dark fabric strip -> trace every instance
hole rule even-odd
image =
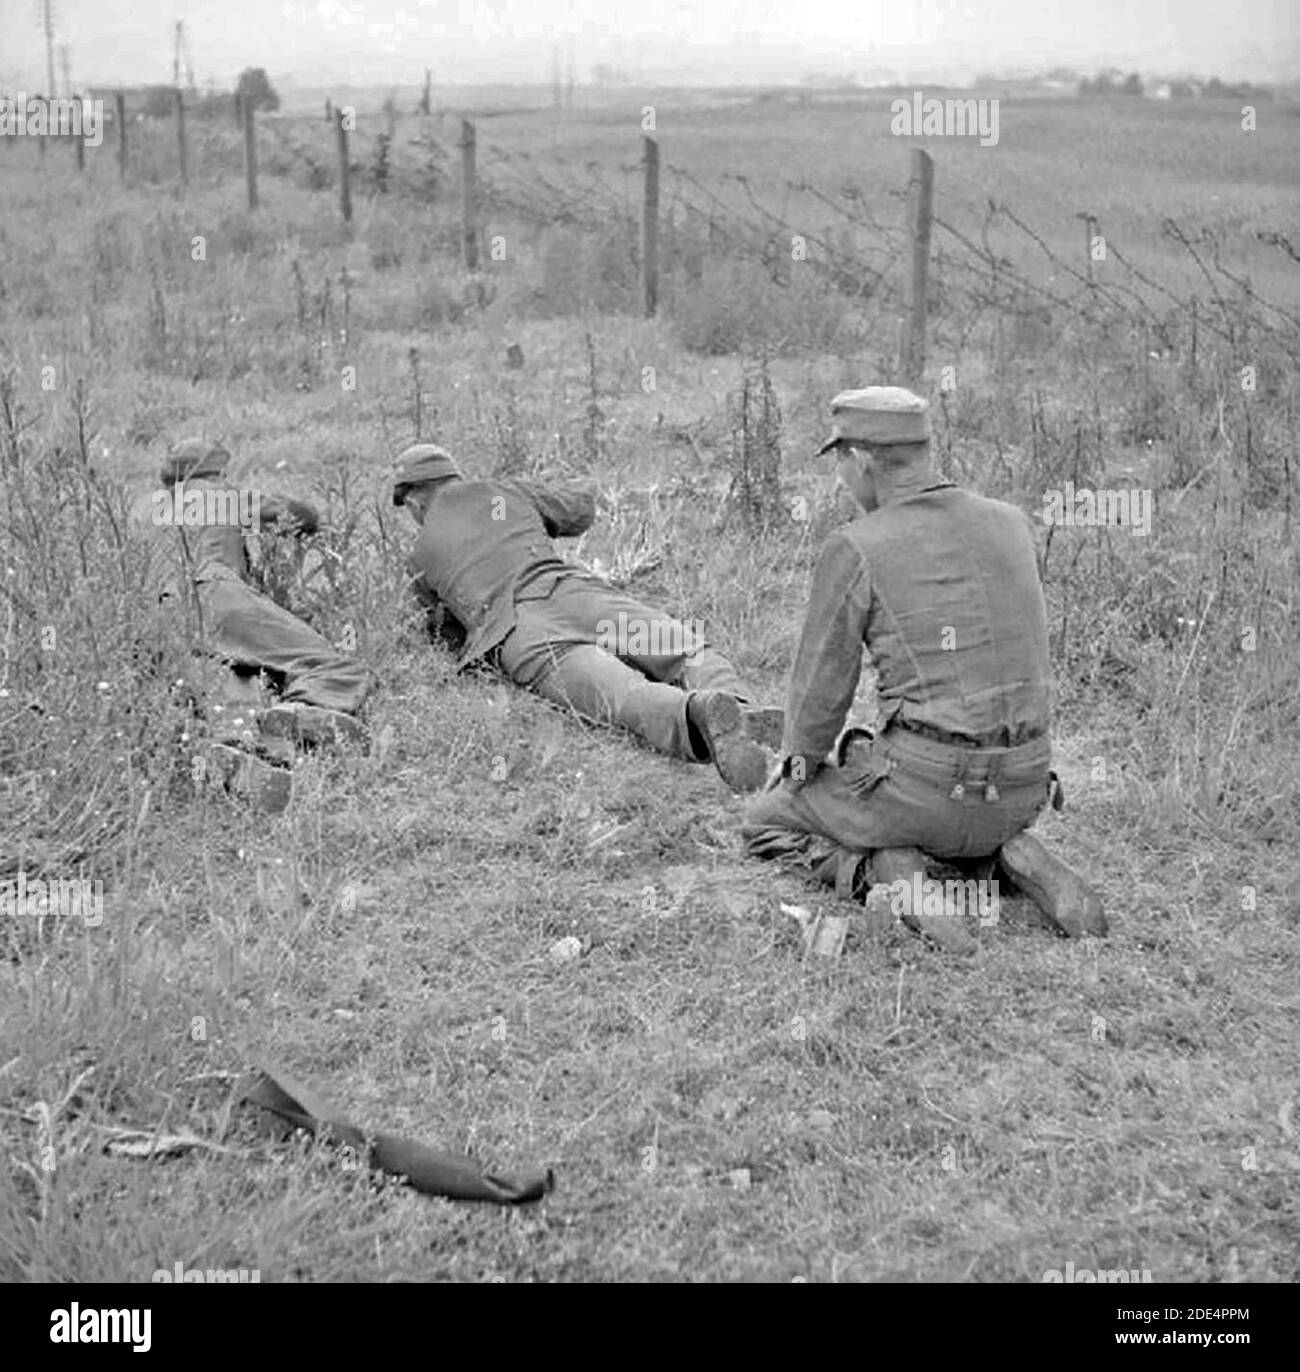
[[[326,1141],[353,1148],[366,1159],[372,1169],[402,1177],[418,1192],[452,1199],[491,1202],[504,1205],[516,1205],[536,1201],[554,1189],[552,1170],[518,1179],[503,1178],[483,1171],[472,1159],[387,1134],[368,1134],[342,1117],[315,1094],[277,1068],[273,1072],[262,1065],[249,1074],[237,1089],[237,1100],[260,1107]]]

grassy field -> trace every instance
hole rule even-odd
[[[1256,230],[1299,242],[1294,112],[1279,104],[1246,136],[1229,110],[1066,101],[1005,108],[997,149],[936,144],[938,214],[978,233],[984,196],[1007,199],[1063,260],[1083,243],[1076,210],[1096,212],[1128,258],[1171,292],[1146,291],[1169,339],[1106,300],[1002,311],[1009,289],[938,262],[932,367],[957,366],[956,388],[935,395],[940,461],[959,480],[1037,511],[1064,479],[1154,489],[1153,532],[1053,529],[1045,563],[1059,701],[1055,744],[1070,803],[1040,829],[1104,891],[1113,933],[1105,942],[1059,942],[1016,900],[967,962],[856,926],[839,961],[806,960],[783,900],[829,911],[833,898],[738,856],[738,804],[708,768],[679,765],[566,717],[496,678],[455,675],[450,657],[423,642],[401,592],[400,559],[412,535],[386,502],[388,459],[418,433],[447,443],[472,473],[549,472],[597,478],[602,515],[575,553],[708,628],[765,697],[779,701],[820,541],[850,510],[811,455],[837,388],[889,377],[896,345],[896,278],[859,294],[674,219],[660,317],[637,316],[634,236],[596,191],[568,223],[524,212],[504,167],[529,155],[531,176],[613,186],[636,156],[640,110],[481,120],[490,223],[509,248],[474,281],[457,266],[452,124],[399,153],[388,195],[360,186],[353,229],[266,132],[262,210],[243,210],[233,130],[195,128],[195,183],[182,198],[169,182],[167,133],[142,134],[139,176],[120,187],[107,144],[78,180],[67,148],[0,147],[0,372],[5,658],[0,699],[0,870],[103,879],[103,925],[14,918],[0,938],[0,1279],[140,1280],[172,1265],[259,1269],[262,1280],[1032,1280],[1066,1266],[1149,1270],[1153,1281],[1296,1280],[1300,780],[1295,370],[1300,268]],[[193,783],[198,727],[168,687],[195,672],[186,625],[161,620],[151,597],[157,549],[132,517],[170,440],[195,431],[224,437],[249,481],[311,495],[329,512],[320,579],[298,603],[337,642],[352,634],[377,675],[371,752],[304,761],[288,813],[268,822]],[[791,180],[882,187],[870,214],[897,225],[907,160],[877,111],[697,110],[658,110],[664,156],[736,204],[735,172],[776,212]],[[327,1149],[272,1142],[229,1103],[232,1073],[279,1062],[366,1125],[469,1151],[503,1173],[553,1165],[558,1189],[536,1208],[503,1213],[376,1187]],[[768,374],[781,409],[782,455],[780,502],[729,498],[739,463],[735,392]],[[193,1134],[211,1146],[153,1163],[105,1151],[122,1128]],[[993,254],[1045,287],[1058,266],[1003,223]],[[861,216],[844,254],[889,256]],[[1160,232],[1177,217],[1207,266]],[[572,932],[584,956],[556,964],[550,946]],[[1223,266],[1251,281],[1256,300],[1211,265],[1217,236]],[[404,192],[422,174],[444,187],[431,201]]]

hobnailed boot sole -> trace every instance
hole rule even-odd
[[[213,786],[252,804],[258,811],[269,814],[280,814],[287,808],[292,794],[292,773],[288,768],[274,765],[250,753],[223,743],[211,743],[209,747],[209,780]]]
[[[1032,899],[1037,907],[1058,930],[1069,937],[1107,936],[1108,926],[1100,896],[1084,879],[1031,834],[1022,831],[1003,844],[998,854],[998,864],[1014,886]]]
[[[931,915],[915,908],[910,896],[905,900],[902,919],[913,931],[929,938],[943,950],[965,956],[975,954],[979,944],[955,922],[944,915]],[[916,849],[895,848],[878,850],[871,855],[871,866],[877,885],[903,881],[912,890],[915,873],[919,873],[923,881],[927,871],[925,854]]]
[[[743,793],[760,791],[766,783],[770,765],[769,755],[750,735],[745,721],[743,707],[735,697],[721,692],[701,693],[695,698],[696,708],[693,719],[705,741],[712,761],[720,776],[733,791]]]

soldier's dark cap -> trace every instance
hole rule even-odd
[[[930,439],[929,402],[903,387],[873,386],[839,393],[831,402],[832,435],[818,450],[818,456],[842,444],[858,443],[867,446],[891,446],[897,444],[926,442]]]
[[[460,470],[451,454],[446,449],[434,444],[419,444],[406,448],[396,459],[393,481],[393,505],[401,506],[410,487],[427,482],[440,480],[450,476],[461,476]]]
[[[184,480],[223,475],[230,461],[231,454],[218,444],[195,438],[181,440],[172,446],[160,469],[159,475],[162,484],[171,485]]]

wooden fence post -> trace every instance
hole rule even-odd
[[[115,110],[118,127],[118,149],[120,178],[125,180],[128,166],[128,137],[126,123],[126,102],[124,93],[119,91],[115,95]]]
[[[345,122],[345,115],[342,109],[336,108],[335,113],[340,181],[340,206],[342,217],[345,223],[350,223],[352,216],[352,206],[348,141],[348,133]]]
[[[643,137],[644,191],[641,233],[641,267],[643,303],[646,316],[651,317],[657,313],[658,283],[659,188],[659,153],[657,141],[647,135]]]
[[[476,132],[473,122],[462,119],[461,153],[462,157],[462,228],[464,265],[470,272],[478,269],[478,251],[476,175]]]
[[[183,91],[178,87],[175,92],[175,107],[180,181],[183,186],[187,184],[188,180],[186,135]]]
[[[251,99],[245,99],[243,103],[243,135],[244,167],[249,211],[258,209],[258,196],[255,121],[255,102]]]
[[[927,290],[933,204],[933,160],[924,150],[914,149],[912,155],[912,175],[909,187],[909,229],[912,246],[912,257],[903,345],[899,368],[901,383],[917,391],[922,387],[926,360]]]

